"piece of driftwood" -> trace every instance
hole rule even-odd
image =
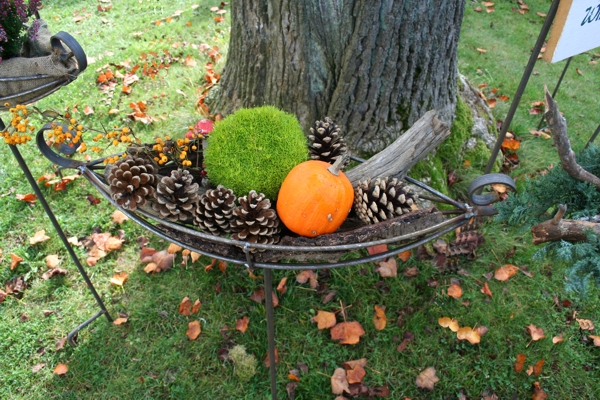
[[[285,236],[280,240],[279,245],[292,246],[331,246],[360,243],[399,236],[418,232],[437,224],[442,223],[445,219],[444,215],[435,208],[429,208],[412,212],[377,224],[364,226],[352,230],[324,235],[312,238],[293,236]],[[283,260],[294,260],[299,262],[322,261],[337,261],[349,251],[324,251],[306,252],[278,250],[269,250],[262,252],[257,252],[253,254],[255,262],[277,262]],[[159,225],[158,228],[168,236],[175,237],[184,243],[205,253],[217,254],[221,256],[239,259],[245,259],[245,255],[241,248],[202,239]]]
[[[559,156],[561,161],[562,168],[572,177],[580,181],[591,183],[600,191],[600,178],[589,172],[579,165],[575,159],[575,154],[571,147],[567,132],[566,120],[561,115],[559,111],[558,106],[550,94],[547,88],[545,88],[546,107],[545,116],[550,131]]]
[[[445,140],[450,134],[449,128],[438,119],[436,111],[432,110],[423,115],[416,123],[389,146],[365,162],[353,168],[345,173],[354,186],[360,181],[370,178],[374,179],[389,176],[401,178],[406,174],[408,170]]]
[[[563,240],[571,242],[583,241],[587,241],[586,232],[590,230],[597,234],[600,234],[600,224],[586,221],[562,219],[567,209],[566,205],[560,205],[558,211],[553,218],[533,226],[531,230],[533,238],[533,244],[537,245],[546,242]]]

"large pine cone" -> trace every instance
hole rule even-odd
[[[186,221],[195,219],[197,204],[200,198],[198,191],[199,185],[193,182],[193,178],[189,171],[178,169],[172,171],[170,176],[163,177],[158,184],[154,196],[156,200],[152,205],[153,209],[158,212],[162,218],[174,221]]]
[[[281,229],[280,222],[275,210],[271,208],[271,203],[269,199],[265,198],[265,194],[258,194],[253,190],[247,195],[238,199],[240,205],[233,210],[233,218],[231,224],[231,228],[233,233],[232,238],[236,240],[245,241],[252,243],[267,244],[272,244],[279,241],[279,234]]]
[[[374,224],[418,209],[416,202],[418,195],[414,193],[406,186],[395,178],[390,181],[388,177],[382,179],[378,178],[374,182],[370,179],[359,183],[355,189],[354,209],[361,220],[367,224]]]
[[[327,116],[323,121],[316,121],[313,127],[310,128],[309,141],[309,150],[311,159],[324,161],[332,164],[340,157],[348,151],[344,140],[341,135],[339,127]],[[346,162],[342,167],[346,166],[348,162]]]
[[[127,156],[127,157],[116,162],[111,168],[107,180],[110,187],[111,196],[119,206],[129,210],[134,211],[139,207],[144,206],[148,198],[152,197],[155,190],[157,179],[153,163],[138,157]]]
[[[233,217],[233,210],[236,206],[235,202],[236,198],[232,190],[228,189],[221,185],[215,189],[209,190],[201,197],[196,210],[196,216],[194,223],[203,231],[207,230],[214,235],[221,236],[231,232],[230,224]]]

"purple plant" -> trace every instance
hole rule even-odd
[[[27,32],[27,25],[30,17],[34,15],[41,6],[41,0],[30,0],[26,4],[24,0],[0,0],[0,60],[14,56],[18,54],[22,44],[27,39],[34,40],[37,36],[40,24],[38,20],[34,21],[28,35]]]

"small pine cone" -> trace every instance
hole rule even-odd
[[[151,207],[159,213],[162,218],[174,221],[186,221],[195,219],[197,204],[200,198],[198,191],[199,185],[193,182],[193,178],[188,170],[177,169],[172,171],[170,176],[163,176],[158,185],[154,195],[155,199]]]
[[[127,156],[127,157],[113,164],[108,175],[107,181],[110,186],[110,191],[112,199],[120,206],[132,211],[135,211],[137,207],[144,206],[148,198],[151,198],[155,191],[155,187],[158,179],[155,173],[155,168],[153,163],[145,159],[137,157]]]
[[[418,196],[414,193],[406,186],[395,178],[390,181],[388,177],[382,179],[378,178],[374,182],[370,179],[359,183],[355,189],[355,194],[354,207],[357,214],[362,221],[368,224],[372,224],[387,220],[418,209],[416,202]]]
[[[348,151],[344,140],[341,135],[339,127],[327,116],[323,121],[316,121],[313,127],[310,128],[309,142],[309,150],[311,159],[324,161],[333,164],[339,156],[340,157]],[[342,167],[347,166],[349,159],[347,160]]]
[[[233,218],[231,224],[231,228],[233,233],[232,238],[236,240],[245,241],[252,243],[267,244],[272,244],[279,241],[279,234],[281,229],[280,222],[275,210],[271,208],[271,201],[266,198],[264,194],[258,194],[253,190],[247,195],[238,199],[240,205],[233,210]]]
[[[200,199],[197,206],[194,224],[204,231],[208,231],[214,235],[221,236],[231,232],[230,224],[233,217],[233,210],[235,206],[236,197],[232,190],[228,189],[221,185],[214,189],[208,190]]]

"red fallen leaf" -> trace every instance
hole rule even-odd
[[[216,259],[211,259],[211,263],[206,266],[205,268],[205,272],[207,272],[211,271],[213,267],[217,264],[218,260]]]
[[[543,366],[545,362],[544,358],[541,359],[541,360],[536,363],[533,367],[533,373],[535,376],[539,376],[541,374]]]
[[[245,333],[248,327],[249,322],[249,318],[246,316],[245,316],[237,320],[236,321],[236,327],[235,329],[243,333]]]
[[[338,340],[340,344],[349,344],[349,345],[358,343],[360,341],[360,337],[366,333],[360,323],[356,321],[346,322],[340,323],[331,328],[330,332],[332,340]]]
[[[404,262],[408,261],[408,260],[411,256],[411,252],[409,251],[405,251],[398,254],[398,258]]]
[[[122,93],[127,94],[131,94],[132,90],[131,86],[123,85],[121,91]]]
[[[525,360],[526,360],[526,355],[522,353],[519,353],[516,358],[516,361],[514,365],[514,369],[517,374],[521,372],[523,368]]]
[[[492,293],[487,282],[485,282],[483,288],[481,290],[482,293],[490,297],[492,297]]]
[[[37,200],[37,196],[34,194],[24,194],[26,195],[21,194],[17,194],[15,195],[18,200],[21,200],[26,202],[33,203]]]
[[[501,147],[503,151],[510,150],[515,151],[519,149],[520,147],[520,141],[510,138],[505,138],[502,143]]]
[[[368,250],[369,255],[374,255],[388,251],[388,247],[387,244],[380,244],[382,245],[378,245],[367,247],[367,252]]]
[[[533,400],[544,400],[547,398],[547,394],[545,393],[541,387],[539,382],[534,382],[533,386],[534,390],[532,397]]]
[[[503,101],[508,101],[510,99],[509,96],[504,95],[500,95],[498,98]]]
[[[90,203],[90,205],[96,205],[100,203],[100,198],[97,198],[91,194],[88,194],[86,198]]]
[[[276,289],[278,291],[282,294],[282,295],[286,293],[287,289],[286,282],[287,284],[287,277],[283,277],[279,283]]]
[[[491,98],[487,100],[488,106],[491,108],[495,108],[497,101],[495,98]]]

